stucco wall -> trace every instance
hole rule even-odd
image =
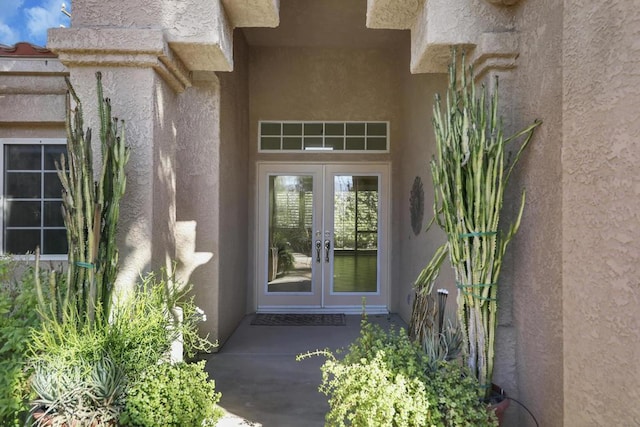
[[[153,91],[154,114],[153,145],[154,178],[153,183],[153,218],[152,223],[153,235],[151,268],[156,271],[162,268],[171,268],[175,257],[176,191],[176,148],[177,106],[176,93],[162,80],[156,75]]]
[[[65,137],[64,125],[65,113],[65,98],[66,86],[63,77],[68,74],[66,68],[57,60],[52,58],[40,59],[10,57],[0,58],[0,138],[12,137],[19,138],[38,138]]]
[[[248,214],[249,186],[248,182],[249,118],[248,67],[248,48],[241,32],[236,31],[234,37],[234,71],[230,73],[218,73],[221,90],[220,125],[220,159],[219,230],[220,245],[218,259],[220,263],[219,272],[219,295],[220,301],[218,305],[219,327],[219,337],[224,340],[232,333],[246,312],[247,285],[249,265],[247,261],[248,245]]]
[[[436,92],[444,95],[447,85],[447,76],[442,74],[409,74],[409,69],[405,66],[401,69],[404,74],[403,89],[403,125],[404,129],[403,146],[397,158],[397,163],[402,166],[397,169],[396,179],[398,190],[395,197],[394,223],[398,225],[397,236],[399,247],[398,266],[394,284],[398,289],[395,306],[404,320],[409,321],[413,302],[413,284],[422,269],[426,266],[434,252],[445,240],[444,233],[435,225],[429,232],[425,232],[427,224],[433,217],[433,202],[434,198],[433,187],[429,166],[429,162],[435,153],[435,141],[432,123],[433,111],[433,100]],[[424,212],[421,232],[416,236],[412,229],[410,213],[410,193],[416,176],[421,177],[424,194]],[[435,286],[436,288],[447,288],[450,292],[449,308],[454,311],[456,290],[450,265],[446,263]],[[451,315],[455,318],[455,310]]]
[[[251,47],[249,67],[250,124],[249,152],[252,166],[257,160],[322,162],[327,161],[361,162],[372,161],[390,161],[395,150],[399,150],[402,144],[401,121],[401,88],[397,65],[403,58],[395,49],[362,49],[271,47]],[[337,154],[313,153],[285,154],[257,153],[258,120],[328,120],[345,121],[356,120],[389,121],[391,154]],[[251,230],[255,229],[255,208],[256,186],[255,167],[250,170]],[[249,281],[250,291],[249,310],[255,309],[255,275],[252,271]],[[252,232],[250,236],[250,266],[255,265],[255,237]],[[391,247],[392,258],[397,256],[396,246]],[[395,284],[391,283],[391,294],[395,292]],[[397,189],[393,183],[392,198]],[[391,270],[391,277],[395,276],[395,272]]]
[[[638,213],[640,209],[640,162],[638,106],[640,102],[639,44],[640,10],[635,2],[620,1],[612,2],[564,1],[563,73],[563,142],[562,159],[563,209],[562,213],[563,243],[564,387],[564,426],[640,425],[640,318],[638,307],[640,300],[639,276],[640,232]]]
[[[233,73],[207,74],[207,80],[196,81],[194,85],[179,96],[179,110],[177,162],[177,222],[193,221],[195,228],[190,236],[192,253],[184,253],[185,258],[180,260],[183,267],[190,272],[188,279],[194,286],[196,302],[205,312],[208,320],[200,326],[201,332],[222,343],[228,338],[246,312],[246,300],[248,265],[246,260],[248,233],[247,219],[248,213],[247,181],[248,155],[248,79],[247,48],[241,34],[236,34],[235,47],[236,68]]]
[[[212,255],[202,266],[192,265],[189,258],[179,260],[184,265],[188,265],[191,273],[188,278],[193,285],[197,305],[206,312],[208,320],[199,327],[204,334],[210,334],[213,339],[217,339],[219,300],[218,278],[219,274],[219,234],[218,223],[219,207],[218,202],[219,188],[220,102],[220,88],[218,79],[213,75],[213,80],[206,82],[199,82],[181,94],[178,99],[178,107],[180,118],[178,125],[178,143],[176,155],[177,221],[193,221],[194,226],[193,233],[189,238],[193,240],[193,251]]]
[[[526,188],[527,201],[520,229],[509,249],[503,277],[504,283],[512,288],[513,322],[515,329],[515,371],[518,388],[515,397],[522,401],[536,416],[541,426],[562,426],[563,335],[562,330],[562,226],[562,195],[565,190],[561,189],[562,112],[561,108],[562,56],[562,0],[533,1],[525,1],[516,11],[517,29],[520,33],[520,55],[517,60],[517,67],[511,74],[503,105],[511,111],[511,130],[520,129],[538,118],[543,121],[511,180],[505,207],[512,212],[516,211],[521,189]],[[511,405],[519,416],[516,425],[533,426],[533,420],[518,405]]]

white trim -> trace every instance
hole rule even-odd
[[[0,253],[4,253],[4,207],[5,200],[4,198],[5,172],[4,149],[5,145],[67,145],[67,138],[0,138]],[[66,261],[69,257],[65,254],[41,254],[40,259],[44,261]],[[35,255],[15,254],[16,256],[23,257],[27,260],[35,260]],[[41,164],[40,173],[43,174],[43,166],[44,158],[41,158]],[[44,228],[41,221],[39,229],[42,231]],[[47,229],[63,229],[54,227],[47,227]],[[41,188],[41,195],[43,195],[43,188]],[[39,200],[47,201],[43,198]],[[40,219],[43,221],[44,217]],[[20,227],[16,227],[18,230]],[[20,172],[16,170],[15,172]]]

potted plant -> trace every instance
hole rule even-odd
[[[453,51],[449,72],[449,83],[445,103],[436,95],[433,120],[437,152],[430,165],[434,188],[434,222],[445,232],[447,240],[436,252],[416,281],[417,301],[412,317],[412,325],[419,321],[421,314],[427,307],[427,300],[423,295],[430,292],[442,263],[448,257],[452,265],[458,290],[457,315],[464,342],[463,356],[467,366],[479,381],[479,396],[487,399],[491,391],[498,306],[497,286],[506,249],[519,227],[525,203],[525,193],[523,189],[519,209],[512,224],[505,230],[500,222],[505,189],[514,168],[531,139],[535,128],[542,123],[538,120],[510,137],[505,137],[502,121],[498,113],[498,82],[497,77],[492,94],[488,95],[485,87],[476,88],[472,67],[466,68],[463,53],[460,70],[456,63],[457,52]],[[510,164],[505,158],[506,147],[516,141],[521,141]]]

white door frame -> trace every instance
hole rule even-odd
[[[256,269],[254,288],[257,312],[313,313],[318,312],[336,312],[357,314],[362,312],[362,296],[366,297],[366,312],[372,314],[389,312],[389,291],[391,232],[390,213],[391,198],[390,189],[390,162],[355,163],[351,162],[275,162],[263,161],[256,164],[256,237],[255,251]],[[333,251],[331,251],[330,264],[313,268],[312,280],[316,288],[310,293],[287,293],[269,294],[266,287],[268,255],[266,250],[268,236],[268,176],[285,174],[300,175],[312,175],[314,179],[314,206],[320,206],[327,211],[323,197],[333,198],[333,177],[342,173],[347,174],[373,175],[379,177],[378,248],[378,276],[377,293],[332,293],[329,285],[333,271]],[[325,229],[326,221],[331,220],[334,212],[319,212],[314,217],[314,230]]]

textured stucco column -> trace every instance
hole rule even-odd
[[[207,313],[207,322],[199,326],[202,332],[209,335],[214,340],[218,338],[219,282],[219,266],[220,254],[218,217],[220,213],[217,197],[220,191],[220,180],[219,173],[220,155],[219,151],[220,141],[220,85],[216,76],[212,75],[210,81],[198,82],[179,96],[178,106],[181,118],[178,123],[177,176],[177,218],[179,222],[192,220],[195,228],[194,245],[195,251],[212,255],[210,261],[194,270],[189,280],[193,283],[196,302]]]
[[[140,30],[57,29],[49,31],[49,47],[59,54],[60,61],[67,67],[71,80],[83,104],[86,126],[93,128],[94,155],[99,156],[99,122],[97,114],[96,71],[101,71],[103,76],[104,96],[112,99],[113,115],[125,121],[127,144],[132,150],[127,170],[127,189],[121,206],[118,239],[120,251],[120,272],[117,285],[126,290],[139,280],[140,274],[150,270],[169,266],[175,254],[175,160],[176,114],[175,89],[182,89],[180,73],[176,74],[160,59],[166,51],[161,33],[156,30]],[[132,43],[131,36],[135,36],[136,43]]]
[[[197,304],[206,312],[208,321],[200,326],[201,332],[222,343],[229,337],[246,313],[248,262],[248,166],[248,49],[241,34],[236,34],[235,51],[235,71],[231,73],[200,73],[192,88],[187,89],[179,98],[180,120],[178,124],[177,179],[177,217],[179,222],[188,221],[195,227],[194,249],[197,254],[210,256],[210,260],[194,268],[189,280],[193,284]]]
[[[152,69],[87,67],[70,67],[69,69],[72,83],[82,101],[86,123],[93,131],[92,142],[96,158],[99,152],[99,122],[97,118],[97,101],[95,71],[100,70],[103,75],[104,94],[113,101],[113,115],[126,121],[126,141],[131,150],[131,157],[126,169],[127,179],[127,189],[121,205],[118,238],[120,253],[120,273],[118,277],[118,287],[129,290],[139,279],[141,273],[169,265],[174,255],[173,223],[175,219],[175,178],[171,170],[174,156],[173,152],[175,145],[171,135],[171,100],[163,82]]]
[[[640,86],[638,29],[640,25],[640,9],[635,2],[621,1],[606,2],[564,1],[563,60],[563,213],[562,220],[564,355],[564,426],[640,425],[640,262],[640,157],[638,107],[640,103]]]

